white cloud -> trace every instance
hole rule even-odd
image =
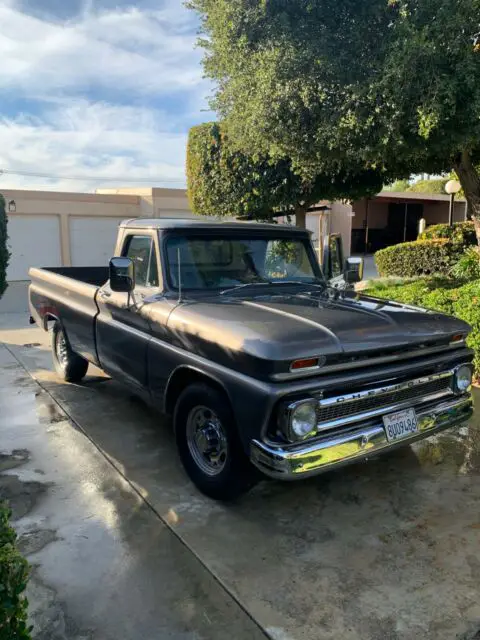
[[[141,94],[169,94],[203,84],[199,50],[194,49],[195,36],[190,15],[180,4],[175,12],[170,5],[161,10],[141,10],[134,7],[94,13],[87,11],[74,21],[63,23],[53,23],[22,13],[11,6],[3,4],[0,8],[0,23],[3,27],[0,42],[0,87],[36,95],[49,92],[77,91],[82,88],[101,87],[116,91],[132,90]]]
[[[82,100],[53,105],[40,117],[20,115],[14,118],[0,118],[0,168],[13,168],[18,171],[68,177],[86,177],[81,180],[74,180],[25,177],[6,174],[0,176],[0,188],[37,188],[41,185],[55,190],[82,191],[92,190],[101,185],[103,178],[105,186],[136,184],[136,181],[147,181],[150,186],[160,185],[182,187],[184,180],[184,163],[186,134],[168,131],[162,126],[166,120],[155,111],[144,108],[115,106],[102,103],[92,103]],[[105,180],[112,177],[119,179],[115,182]],[[99,179],[92,182],[88,177],[94,177]]]
[[[17,0],[0,0],[0,23],[3,27],[0,43],[0,95],[4,95],[3,108],[0,96],[0,169],[63,176],[119,177],[119,183],[151,180],[152,186],[166,180],[182,181],[170,186],[183,186],[186,137],[189,125],[212,117],[205,112],[209,85],[202,77],[201,52],[195,49],[195,16],[183,7],[181,0],[155,1],[154,8],[122,7],[95,9],[99,4],[85,0],[74,19],[60,21],[42,11],[42,0],[35,0],[35,16],[21,10]],[[0,178],[0,187],[37,188],[41,185],[64,190],[91,190],[99,186],[98,182],[85,179],[81,181],[57,180],[2,174]],[[17,112],[11,112],[12,106],[17,105]]]

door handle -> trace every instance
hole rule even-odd
[[[100,293],[100,297],[105,298],[110,298],[112,294],[110,292],[102,291]]]

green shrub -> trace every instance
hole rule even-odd
[[[27,625],[27,612],[28,602],[24,595],[28,578],[28,565],[25,559],[21,556],[16,547],[16,533],[9,524],[11,512],[5,505],[0,503],[0,640],[31,640],[30,629]]]
[[[6,273],[10,255],[7,246],[7,218],[5,208],[5,200],[0,193],[0,299],[7,287],[6,278]]]
[[[474,280],[480,280],[480,253],[478,247],[468,247],[458,261],[452,268],[451,271],[452,275],[458,278],[462,278],[469,281]]]
[[[440,224],[431,226],[426,229],[424,233],[420,235],[419,239],[424,240],[447,239],[465,246],[473,245],[477,245],[477,240],[473,221],[471,222],[455,223],[452,227],[447,224]]]
[[[366,291],[369,295],[376,297],[397,301],[406,304],[423,307],[433,308],[437,308],[436,304],[441,304],[441,300],[435,296],[440,291],[444,291],[448,292],[459,287],[463,283],[452,278],[440,276],[433,277],[422,277],[414,279],[399,281],[390,284],[388,280],[383,281],[379,280],[371,282]],[[430,299],[431,307],[425,303],[426,299]]]
[[[474,351],[474,365],[477,378],[480,376],[480,281],[476,281],[465,285],[459,289],[455,290],[455,294],[453,304],[453,311],[454,315],[470,324],[473,329],[467,341],[467,345]]]
[[[369,295],[381,298],[422,307],[453,315],[471,325],[472,331],[467,341],[468,346],[474,351],[474,364],[476,378],[480,377],[480,280],[461,285],[458,280],[442,278],[421,278],[416,281],[404,284],[397,284],[391,287],[372,284],[366,291]]]
[[[419,303],[422,306],[428,309],[436,310],[442,313],[450,315],[454,314],[453,306],[456,299],[458,290],[452,289],[438,289],[426,294]]]
[[[463,253],[463,246],[445,239],[437,240],[422,240],[395,245],[379,251],[375,255],[375,260],[380,276],[412,277],[424,275],[447,274]]]

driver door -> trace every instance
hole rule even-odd
[[[97,349],[102,368],[111,375],[139,391],[146,391],[148,385],[147,374],[147,354],[148,344],[151,339],[151,331],[148,315],[148,306],[144,301],[160,291],[159,282],[158,240],[155,232],[133,230],[124,237],[122,256],[131,258],[135,267],[135,287],[132,297],[125,293],[112,291],[108,282],[99,292],[97,301],[99,309],[97,321]]]

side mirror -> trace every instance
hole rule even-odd
[[[330,234],[325,238],[324,249],[324,261],[323,268],[324,274],[327,280],[335,280],[344,277],[344,260],[342,235],[338,234]]]
[[[364,270],[364,262],[363,258],[355,257],[350,257],[345,260],[345,279],[346,283],[352,285],[357,283],[363,280]]]
[[[110,287],[112,291],[130,293],[135,289],[135,269],[133,261],[129,258],[125,257],[115,257],[110,260],[109,267]]]

